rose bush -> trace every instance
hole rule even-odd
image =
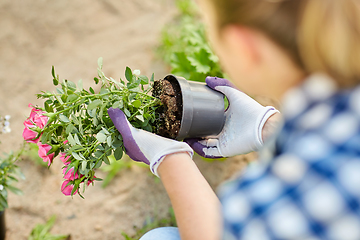
[[[150,78],[140,74],[139,70],[132,71],[127,67],[125,72],[126,82],[121,79],[119,81],[106,77],[102,70],[102,58],[98,59],[98,76],[94,78],[95,84],[101,84],[100,92],[96,93],[91,86],[88,90],[84,89],[81,79],[77,84],[68,80],[64,80],[60,83],[59,76],[55,74],[54,66],[52,69],[53,83],[57,87],[55,92],[43,92],[36,96],[45,100],[43,107],[30,105],[31,111],[29,118],[24,121],[24,127],[23,136],[25,141],[36,143],[39,148],[38,155],[50,166],[56,156],[60,155],[60,159],[64,164],[63,168],[64,180],[60,190],[66,195],[80,194],[80,186],[84,186],[82,191],[96,180],[101,180],[95,177],[95,170],[103,164],[110,164],[109,158],[112,154],[116,160],[121,160],[124,150],[121,134],[116,130],[106,110],[111,107],[121,109],[126,115],[133,126],[153,132],[156,108],[160,105],[160,101],[149,94],[152,89],[152,84],[154,80],[154,75]]]

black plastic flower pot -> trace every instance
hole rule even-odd
[[[186,80],[186,79],[172,75],[167,75],[162,81],[167,80],[172,86],[176,93],[169,92],[166,87],[162,86],[162,92],[168,94],[164,97],[160,98],[165,106],[165,110],[162,116],[170,119],[175,117],[180,119],[177,123],[170,120],[163,125],[175,125],[180,124],[179,130],[176,130],[175,135],[169,136],[178,140],[182,140],[186,138],[197,138],[210,136],[220,134],[225,122],[224,103],[224,95],[221,93],[210,88],[204,83]],[[167,110],[172,108],[173,103],[178,105],[178,114],[175,112],[174,116],[167,116],[172,114]],[[174,101],[167,100],[168,96],[174,94]],[[159,92],[155,90],[155,95],[159,95]]]

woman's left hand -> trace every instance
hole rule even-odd
[[[127,153],[132,160],[143,162],[149,165],[152,172],[158,177],[157,169],[160,164],[166,155],[182,152],[187,152],[192,158],[193,154],[193,151],[189,145],[185,143],[162,137],[144,130],[134,128],[127,119],[124,113],[120,109],[108,108],[108,113],[115,126],[122,136],[123,138],[123,143]]]

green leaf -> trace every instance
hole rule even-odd
[[[67,80],[65,80],[66,83],[69,89],[73,91],[76,91],[76,84],[74,82]]]
[[[111,147],[110,147],[106,145],[105,148],[105,153],[108,157],[109,156],[112,154]]]
[[[8,208],[7,199],[5,199],[1,194],[0,196],[0,203],[1,207],[0,210],[5,210],[3,209]]]
[[[96,151],[94,154],[94,155],[96,158],[100,158],[104,153],[103,151]]]
[[[105,154],[103,157],[103,161],[108,165],[110,165],[110,162],[107,156]]]
[[[145,85],[149,83],[149,81],[148,77],[144,75],[140,75],[138,78],[140,79],[140,84]]]
[[[116,139],[115,139],[112,144],[112,147],[116,149],[117,148],[121,147],[123,143],[122,140]]]
[[[8,193],[6,189],[7,188],[3,188],[0,192],[0,194],[5,198],[3,199],[7,199],[8,195]]]
[[[100,57],[98,59],[98,66],[101,70],[103,67],[103,59],[104,58]]]
[[[54,145],[51,145],[51,149],[47,152],[47,156],[48,155],[55,152],[59,149],[60,145],[56,144],[52,144]]]
[[[128,97],[129,102],[133,101],[133,99],[134,101],[137,95],[137,93],[130,93]]]
[[[150,82],[154,82],[154,73],[152,73],[152,75],[150,79]]]
[[[98,106],[103,103],[102,100],[98,99],[95,100],[88,105],[87,109],[90,110],[94,109]]]
[[[103,146],[102,145],[98,145],[96,148],[96,149],[104,151],[102,150],[105,150]]]
[[[56,87],[59,83],[58,78],[56,76],[54,66],[52,66],[52,73],[53,79],[53,83]]]
[[[123,152],[122,148],[117,148],[114,152],[114,156],[116,160],[120,160],[121,159],[123,155]]]
[[[206,73],[210,72],[211,69],[209,65],[209,55],[206,51],[205,49],[202,49],[198,52],[194,53],[193,57],[191,56],[187,56],[187,58],[195,68],[196,68],[197,72],[206,74]]]
[[[99,83],[99,79],[96,77],[94,77],[94,81],[96,85],[97,84]],[[94,90],[90,87],[89,91],[90,89],[90,93],[91,91],[94,95]]]
[[[71,133],[75,127],[74,125],[70,124],[68,124],[65,131],[67,135],[68,134]]]
[[[75,151],[86,150],[81,146],[79,145],[75,145],[71,147],[68,151],[69,152]]]
[[[77,145],[76,144],[76,143],[72,135],[70,133],[67,138],[67,139],[69,142],[71,146]]]
[[[134,107],[139,108],[141,105],[141,101],[140,100],[136,100],[131,103]]]
[[[60,94],[64,94],[64,93],[63,89],[59,88],[56,88],[56,91]]]
[[[10,185],[8,185],[7,188],[12,192],[17,195],[21,195],[24,193],[19,189]]]
[[[96,138],[100,143],[101,141],[101,143],[106,141],[107,137],[101,130],[96,136]]]
[[[76,116],[74,115],[76,114],[72,114],[70,115],[71,117],[73,122],[78,125],[80,124],[80,122]]]
[[[59,117],[60,121],[65,122],[63,123],[67,123],[70,122],[69,118],[62,114],[60,114]]]
[[[125,76],[129,83],[130,81],[130,84],[133,80],[133,75],[131,69],[128,67],[126,67],[125,74]]]
[[[86,161],[82,161],[81,168],[84,173],[85,171],[87,166],[87,162]]]
[[[124,108],[124,112],[127,117],[130,117],[131,115],[131,114],[127,108]]]
[[[87,112],[90,117],[94,118],[96,115],[96,109],[90,110],[91,109],[87,109]]]
[[[67,102],[72,102],[76,100],[76,98],[77,100],[79,96],[75,94],[72,94],[67,97]]]
[[[100,94],[106,94],[110,92],[109,89],[108,89],[104,87],[102,87],[100,91]]]
[[[95,92],[91,86],[89,89],[89,91],[93,94],[95,94]],[[94,78],[94,79],[96,83],[97,84],[99,80],[96,78]],[[95,79],[97,79],[97,83],[96,80]]]
[[[112,108],[117,108],[122,109],[123,107],[123,100],[119,100],[121,101],[116,101],[112,106]]]
[[[108,130],[106,128],[102,127],[102,132],[103,130],[104,134],[109,135],[110,134]]]
[[[52,66],[52,74],[53,78],[57,78],[56,77],[54,66]]]
[[[112,137],[110,136],[108,136],[106,140],[107,142],[107,144],[110,148],[112,145]]]
[[[100,168],[102,164],[102,162],[103,161],[99,160],[94,167],[95,168]]]
[[[74,152],[71,153],[74,158],[78,160],[85,160],[85,159],[81,157],[78,153]]]
[[[136,115],[135,117],[141,121],[144,122],[144,118],[143,115]]]
[[[45,110],[48,112],[53,112],[53,107],[49,105],[49,101],[45,101],[44,104]]]
[[[80,142],[78,135],[75,133],[74,135],[74,139],[75,141],[78,145],[82,145]]]
[[[137,84],[136,86],[130,86],[128,87],[129,91],[134,92],[140,92],[140,88]]]

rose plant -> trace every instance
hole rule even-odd
[[[95,84],[101,84],[100,90],[97,94],[91,86],[88,90],[84,89],[81,79],[77,84],[68,80],[64,80],[60,83],[59,76],[55,74],[54,66],[52,69],[53,83],[56,87],[56,92],[42,92],[36,97],[44,99],[44,107],[29,105],[31,112],[29,118],[24,121],[24,127],[23,136],[25,141],[36,143],[39,148],[38,154],[50,167],[55,157],[59,155],[64,165],[63,169],[64,181],[61,187],[63,194],[72,196],[77,193],[82,197],[79,186],[83,186],[83,193],[86,186],[99,179],[95,177],[95,170],[101,166],[103,162],[109,164],[109,156],[113,155],[116,160],[122,159],[124,149],[121,135],[115,128],[106,110],[111,107],[122,109],[133,126],[152,132],[155,119],[155,110],[160,104],[159,100],[150,95],[154,78],[154,74],[149,78],[140,74],[138,69],[133,72],[128,66],[125,71],[126,82],[121,79],[117,81],[110,77],[106,77],[102,70],[103,60],[98,58],[98,76],[94,78]]]

